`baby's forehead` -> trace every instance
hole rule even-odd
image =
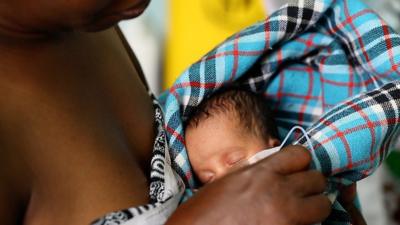
[[[188,126],[197,126],[210,117],[225,117],[230,119],[221,121],[221,122],[234,124],[239,127],[248,132],[264,138],[270,136],[277,137],[277,131],[272,112],[269,107],[270,102],[261,94],[258,94],[243,88],[227,87],[216,91],[204,99],[202,101],[190,116],[186,124]]]
[[[211,115],[215,114],[218,115],[230,116],[232,120],[233,119],[239,120],[245,118],[239,118],[245,116],[252,117],[251,109],[260,104],[264,104],[260,98],[254,93],[250,91],[241,89],[236,89],[232,88],[227,90],[223,89],[211,95],[203,100],[199,106],[199,111],[202,111]]]
[[[220,98],[217,103],[214,99],[206,99],[198,109],[193,114],[188,120],[187,125],[196,127],[203,124],[211,118],[213,118],[213,123],[217,123],[232,124],[239,125],[240,119],[239,112],[237,108],[227,104],[232,104]]]
[[[229,114],[235,113],[244,108],[248,108],[254,101],[254,93],[240,89],[221,89],[223,90],[218,90],[214,93],[209,95],[202,101],[198,107],[199,108],[210,113]]]

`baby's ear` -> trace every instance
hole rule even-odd
[[[267,141],[268,146],[275,147],[279,146],[281,143],[277,138],[273,138],[271,137],[268,139],[268,143]]]

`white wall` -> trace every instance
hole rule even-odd
[[[166,13],[167,9],[165,0],[152,0],[148,8],[143,15],[137,18],[127,21],[122,22],[119,24],[129,43],[133,49],[141,65],[147,80],[151,89],[155,94],[159,94],[161,87],[162,61],[163,45],[167,23],[166,19],[167,17]]]

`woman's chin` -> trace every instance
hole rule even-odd
[[[129,9],[120,13],[118,13],[110,15],[105,16],[89,24],[83,26],[83,30],[90,32],[95,32],[110,28],[114,26],[119,23],[118,22],[135,18],[139,16],[144,12],[145,8],[141,8],[139,9]]]

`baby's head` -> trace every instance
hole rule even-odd
[[[186,125],[185,136],[186,146],[191,164],[194,171],[198,178],[203,184],[211,182],[225,175],[241,165],[249,158],[259,151],[277,146],[280,143],[277,137],[277,129],[275,125],[273,117],[264,98],[252,92],[240,89],[230,88],[223,88],[201,103],[197,109],[189,119]]]

